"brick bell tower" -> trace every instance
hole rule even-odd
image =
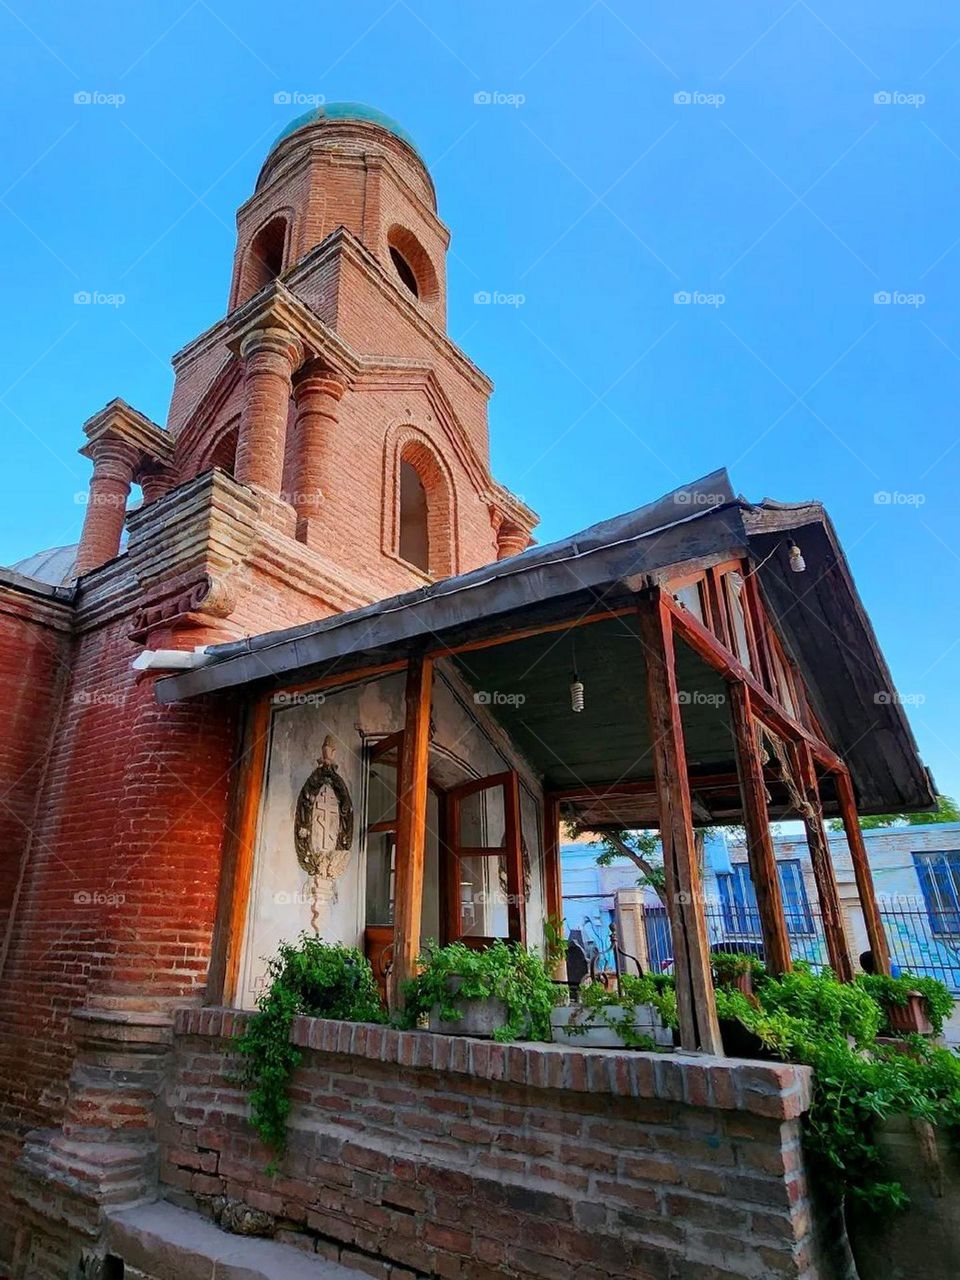
[[[54,586],[20,572],[0,581],[0,655],[17,674],[27,652],[39,674],[0,734],[0,777],[9,810],[18,814],[0,877],[0,968],[0,1258],[20,1277],[72,1275],[80,1248],[96,1251],[102,1203],[147,1194],[154,1176],[153,1105],[175,1007],[204,996],[229,805],[226,782],[236,748],[236,714],[225,700],[158,707],[153,672],[130,669],[144,649],[187,649],[329,616],[516,553],[527,547],[537,517],[490,475],[487,422],[490,381],[446,336],[446,254],[450,235],[438,216],[432,179],[414,143],[398,124],[360,104],[330,104],[294,120],[269,151],[250,199],[241,208],[227,314],[174,357],[175,386],[166,426],[157,425],[118,398],[87,421],[82,452],[94,465],[75,568]],[[126,510],[134,484],[142,489],[143,505]]]

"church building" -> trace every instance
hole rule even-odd
[[[684,1127],[716,1113],[720,1141],[762,1149],[763,1223],[778,1275],[826,1276],[790,1161],[804,1103],[803,1068],[724,1065],[713,1000],[693,826],[744,823],[770,968],[791,966],[768,817],[801,817],[807,828],[831,963],[841,976],[853,973],[823,821],[843,818],[870,942],[881,970],[887,953],[856,813],[932,808],[935,795],[829,518],[818,503],[748,503],[721,471],[557,544],[534,546],[535,513],[490,473],[487,407],[493,384],[446,335],[446,255],[450,240],[428,170],[407,131],[371,107],[339,102],[295,119],[271,147],[238,224],[226,315],[173,356],[174,391],[163,425],[118,397],[85,422],[81,452],[93,464],[81,540],[0,571],[0,1101],[0,1266],[19,1280],[148,1280],[242,1273],[198,1258],[247,1258],[243,1275],[368,1275],[518,1278],[539,1275],[535,1240],[564,1228],[561,1258],[601,1259],[604,1275],[716,1275],[704,1224],[733,1212],[721,1183],[670,1192],[616,1154],[642,1122]],[[288,1166],[269,1176],[224,1063],[231,1034],[255,1004],[271,955],[305,930],[364,950],[391,1008],[424,942],[514,940],[543,951],[550,921],[562,916],[558,831],[564,815],[590,827],[660,827],[668,884],[682,1051],[639,1079],[644,1054],[605,1059],[600,1050],[487,1046],[410,1031],[302,1028],[309,1069]],[[279,1255],[220,1252],[220,1226],[253,1221]],[[192,1271],[175,1251],[185,1232],[164,1214],[195,1223]],[[602,1168],[606,1171],[605,1216],[582,1207]],[[748,1274],[730,1242],[729,1274]]]

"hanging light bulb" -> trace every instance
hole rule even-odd
[[[788,544],[790,569],[796,573],[801,573],[805,571],[806,565],[801,551],[798,545],[791,539]]]
[[[571,708],[574,713],[581,713],[584,709],[584,685],[574,670],[574,679],[570,686]]]
[[[573,680],[570,686],[571,710],[575,713],[581,713],[584,708],[584,685],[578,674],[576,656],[576,637],[574,633],[571,641],[572,649]]]

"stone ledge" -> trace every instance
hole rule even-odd
[[[325,1280],[361,1280],[362,1273],[317,1255],[310,1255],[288,1244],[228,1234],[198,1215],[162,1202],[107,1214],[106,1241],[107,1249],[123,1259],[126,1265],[158,1280]]]
[[[777,1120],[792,1120],[809,1110],[813,1072],[805,1066],[680,1053],[671,1054],[579,1048],[549,1044],[499,1044],[489,1041],[308,1017],[295,1018],[290,1039],[299,1046],[317,1052],[352,1056],[413,1068],[458,1074],[480,1079],[535,1088],[677,1102],[696,1107],[742,1112]],[[252,1017],[250,1013],[218,1008],[187,1008],[176,1012],[175,1035],[229,1039],[242,1031]]]

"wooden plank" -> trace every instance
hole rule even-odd
[[[567,631],[571,629],[634,614],[635,610],[632,605],[619,608],[608,609],[549,623],[535,624],[524,628],[509,630],[497,635],[452,646],[440,647],[429,651],[427,656],[434,660],[489,648],[558,631]]]
[[[789,972],[792,966],[790,947],[770,825],[762,766],[753,717],[751,693],[743,682],[734,680],[729,683],[731,718],[739,774],[744,827],[746,831],[749,866],[758,906],[767,969],[774,975]]]
[[[428,658],[416,657],[409,661],[406,681],[404,737],[401,748],[398,780],[394,923],[394,961],[388,985],[390,1008],[398,1008],[400,985],[415,973],[420,944],[427,806],[429,735],[433,666]]]
[[[231,1005],[237,1002],[240,963],[252,881],[258,823],[265,778],[271,727],[272,708],[269,695],[262,695],[247,706],[241,741],[241,754],[234,766],[232,791],[218,895],[218,905],[205,998],[206,1003]]]
[[[707,664],[730,680],[744,684],[751,694],[753,715],[789,741],[803,740],[808,742],[816,759],[832,771],[844,768],[843,762],[829,746],[792,717],[786,709],[767,693],[749,670],[736,659],[699,620],[667,597],[663,597],[665,605],[671,613],[675,631]]]
[[[830,965],[838,978],[845,982],[852,981],[854,974],[852,959],[843,926],[843,916],[835,870],[825,826],[814,761],[808,744],[790,744],[788,751],[796,782],[809,808],[802,815],[821,912]]]
[[[546,915],[549,920],[559,921],[563,915],[562,892],[562,870],[560,852],[560,799],[555,793],[544,794],[543,811],[545,894]]]
[[[272,697],[276,699],[280,695],[295,695],[334,688],[341,685],[346,685],[379,677],[404,670],[407,666],[406,658],[396,661],[341,671],[306,681],[277,688],[272,691]],[[278,708],[284,704],[277,703]]]
[[[507,894],[508,934],[511,941],[517,941],[522,945],[526,945],[526,919],[521,834],[519,776],[516,771],[511,771],[503,783],[503,796],[505,823],[505,852],[507,879]]]
[[[716,1012],[701,874],[696,852],[674,657],[674,644],[670,610],[664,607],[664,594],[657,589],[642,599],[638,610],[641,641],[643,645],[653,759],[661,819],[661,831],[667,906],[671,928],[682,1048],[719,1054],[723,1052]]]
[[[891,971],[889,949],[876,898],[874,882],[861,829],[859,824],[853,787],[849,771],[844,768],[833,773],[840,813],[853,865],[859,900],[876,972],[890,975]]]

